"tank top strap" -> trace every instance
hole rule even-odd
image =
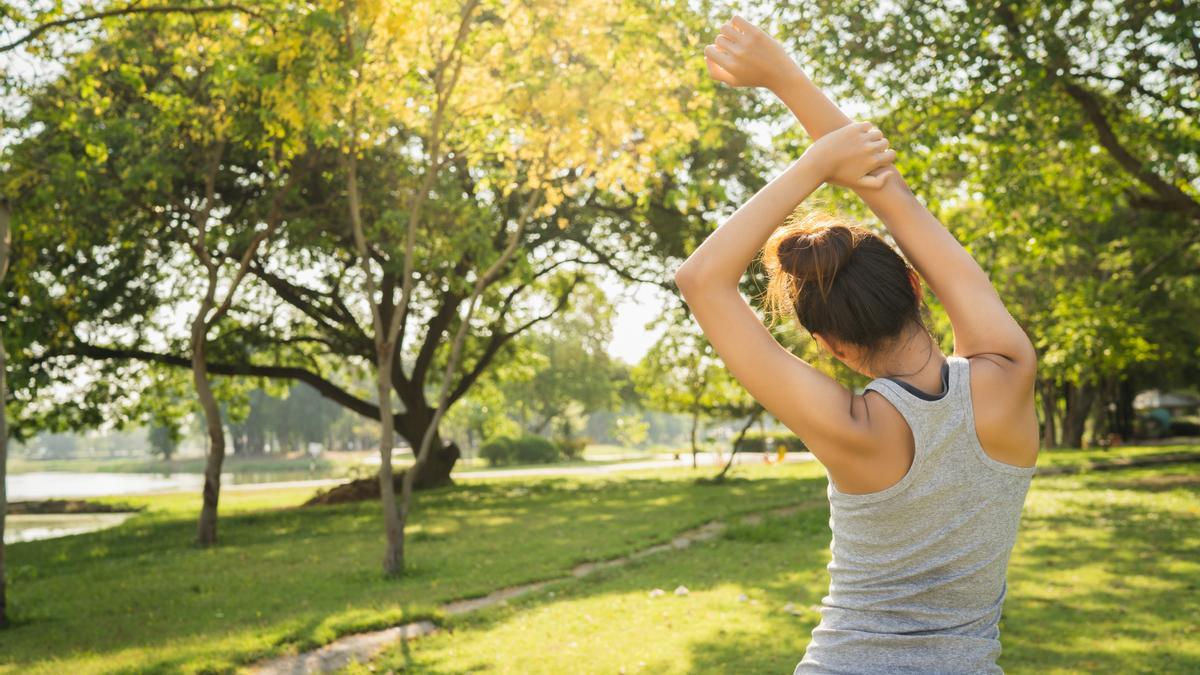
[[[949,369],[949,387],[946,399],[953,399],[954,403],[961,409],[968,409],[972,407],[970,383],[970,362],[966,357],[955,355],[950,355],[945,359]]]
[[[919,454],[927,439],[926,428],[942,426],[955,410],[961,410],[966,396],[969,405],[969,363],[963,357],[948,356],[942,367],[943,390],[936,395],[924,392],[905,382],[896,379],[884,377],[876,378],[866,385],[864,392],[869,390],[879,392],[902,414],[912,431]]]
[[[876,378],[865,386],[863,391],[874,390],[883,395],[903,412],[907,409],[921,410],[930,407],[925,404],[943,404],[956,400],[961,403],[962,388],[967,387],[969,397],[969,385],[961,384],[969,381],[968,364],[965,358],[950,355],[942,365],[942,391],[934,394],[920,390],[908,383],[895,378],[885,377]]]

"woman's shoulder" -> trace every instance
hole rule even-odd
[[[1034,396],[1034,379],[1029,377],[1024,364],[1015,364],[1004,356],[989,354],[973,355],[953,355],[964,359],[969,365],[970,399],[978,440],[985,453],[994,460],[1016,466],[1026,467],[1035,465],[1040,445],[1040,436]]]

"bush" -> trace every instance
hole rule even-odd
[[[562,458],[563,454],[559,447],[545,437],[534,435],[526,435],[516,438],[501,436],[490,439],[480,448],[479,456],[484,459],[492,466],[511,464],[529,464],[550,463],[558,461]]]
[[[1171,422],[1169,429],[1169,435],[1174,436],[1193,436],[1200,435],[1200,424],[1186,419],[1176,419]]]
[[[498,436],[486,442],[480,449],[479,456],[487,461],[490,466],[494,466],[511,463],[513,455],[513,439],[506,436]]]
[[[581,457],[584,450],[591,440],[587,437],[570,438],[560,437],[555,439],[555,443],[559,448],[563,456],[567,459],[577,459]]]
[[[793,434],[787,431],[762,433],[755,431],[751,431],[746,434],[737,452],[775,452],[781,445],[789,452],[799,452],[807,450],[802,441]]]
[[[562,456],[560,449],[547,438],[535,435],[526,435],[512,441],[513,460],[518,463],[527,464],[549,463],[558,461]]]

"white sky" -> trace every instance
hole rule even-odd
[[[610,275],[599,284],[616,305],[613,328],[613,338],[608,347],[608,354],[631,364],[638,362],[664,330],[660,326],[652,331],[646,329],[646,325],[661,314],[670,301],[665,290],[648,285],[625,287]]]

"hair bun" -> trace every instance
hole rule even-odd
[[[820,290],[822,297],[827,297],[839,272],[849,264],[857,244],[857,238],[850,228],[841,224],[833,224],[814,228],[788,228],[780,236],[776,250],[779,268],[792,276],[797,290],[810,283],[815,283]]]

